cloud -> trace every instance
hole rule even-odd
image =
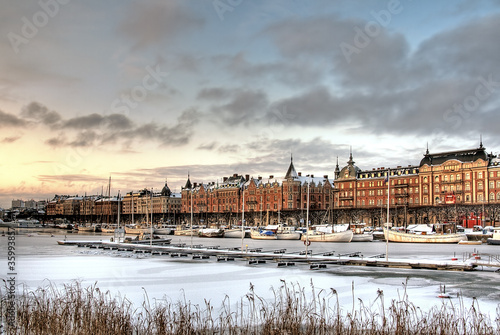
[[[30,104],[22,108],[21,116],[38,123],[42,123],[45,125],[51,126],[57,123],[61,120],[61,115],[54,111],[49,111],[47,107],[37,102],[31,102]]]
[[[431,65],[435,76],[471,78],[474,79],[481,75],[486,76],[490,74],[495,74],[496,79],[500,79],[500,71],[498,65],[498,56],[500,52],[500,44],[492,42],[500,39],[500,14],[495,14],[471,21],[454,29],[452,29],[439,33],[422,43],[416,53],[415,59],[421,62],[426,62]]]
[[[2,140],[1,141],[0,143],[7,143],[5,144],[13,143],[20,139],[22,137],[18,136],[14,136],[12,137],[6,137]]]
[[[119,33],[133,41],[133,49],[139,49],[149,47],[160,44],[171,43],[180,35],[202,28],[205,20],[197,16],[191,11],[186,10],[181,2],[171,1],[151,1],[146,7],[141,3],[135,2],[130,6],[127,16],[123,19],[118,29]]]
[[[59,134],[45,140],[44,143],[52,147],[61,147],[65,146],[76,147],[87,147],[105,144],[122,144],[130,152],[130,147],[135,139],[147,142],[156,142],[163,146],[183,145],[188,143],[193,132],[193,128],[198,122],[202,114],[193,108],[183,111],[172,126],[168,126],[161,123],[152,122],[142,124],[134,121],[122,114],[103,115],[95,113],[66,119],[62,118],[59,113],[52,111],[42,104],[34,102],[23,108],[20,114],[23,118],[19,118],[10,114],[0,112],[0,120],[12,126],[39,125],[53,131],[58,130]]]
[[[21,127],[26,125],[28,123],[22,119],[17,117],[17,116],[4,112],[0,110],[0,127]]]
[[[210,151],[214,150],[217,145],[217,143],[216,141],[212,141],[214,142],[206,143],[199,145],[197,149],[200,150],[205,150]]]

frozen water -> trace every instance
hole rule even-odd
[[[437,297],[441,285],[446,285],[447,292],[461,293],[462,298],[445,302],[456,304],[462,302],[466,307],[471,306],[473,298],[477,298],[482,312],[488,312],[493,320],[500,290],[500,274],[490,271],[459,272],[447,271],[396,269],[364,267],[333,266],[317,271],[311,271],[305,264],[293,267],[279,268],[272,262],[256,266],[248,265],[246,261],[218,262],[211,260],[192,260],[188,258],[172,258],[168,256],[155,256],[57,245],[56,240],[62,236],[39,235],[40,236],[16,236],[16,282],[32,288],[50,284],[58,285],[77,280],[85,287],[96,283],[101,290],[108,290],[117,296],[126,297],[137,306],[141,305],[147,295],[151,304],[164,298],[171,302],[184,301],[203,306],[207,300],[215,307],[220,306],[226,298],[234,305],[249,292],[250,283],[254,286],[255,293],[265,299],[274,299],[272,288],[277,289],[286,281],[288,285],[297,284],[310,294],[312,282],[316,293],[322,290],[331,296],[331,289],[336,289],[342,310],[351,310],[353,302],[357,305],[360,298],[366,307],[380,303],[377,299],[377,290],[382,290],[386,307],[393,299],[400,300],[406,292],[410,302],[424,309],[441,305],[444,301]],[[462,245],[446,246],[408,246],[400,244],[390,248],[399,247],[398,258],[446,259],[465,250]],[[366,256],[385,252],[385,244],[380,242],[336,244],[332,243],[313,244],[311,248],[321,252],[339,249],[336,253],[360,251]],[[299,241],[265,241],[259,244],[252,240],[244,241],[249,248],[262,247],[266,250],[285,248],[290,250],[304,248]],[[6,237],[1,237],[0,274],[2,278],[7,278],[7,260]],[[225,239],[196,239],[196,243],[219,245],[229,243],[239,246],[242,241]],[[71,236],[71,239],[90,240],[88,236]],[[189,244],[191,238],[182,238],[182,242]],[[110,238],[94,236],[94,240]],[[476,251],[469,247],[468,252]]]

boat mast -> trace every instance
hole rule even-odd
[[[134,210],[135,212],[134,205],[134,200],[133,189],[131,192],[132,197],[131,204],[131,215],[132,213],[131,217],[132,225],[134,224]]]
[[[241,252],[243,252],[243,244],[245,232],[244,227],[244,215],[245,205],[244,188],[244,184],[242,184],[242,188],[241,188],[243,196],[242,197],[243,200],[241,201],[243,202],[242,207],[242,220],[241,224],[242,228],[242,233],[241,248]]]
[[[193,247],[193,190],[191,187],[191,204],[190,227],[191,245],[191,250]]]
[[[118,191],[118,207],[117,224],[117,228],[120,228],[120,206],[121,208],[120,199],[120,191]]]
[[[308,256],[308,251],[309,237],[308,239],[309,231],[309,204],[310,182],[308,182],[307,189],[307,199],[306,218],[306,240],[305,244],[306,260]]]
[[[111,188],[111,176],[109,177],[108,188],[108,207],[107,224],[109,227],[110,222],[111,208],[110,188]]]
[[[150,235],[150,246],[152,246],[153,228],[153,187],[151,190],[151,218]]]
[[[388,169],[387,176],[386,178],[388,187],[387,190],[387,220],[386,225],[387,235],[385,236],[386,238],[386,261],[388,261],[388,248],[389,224],[389,214],[390,194],[390,169]]]

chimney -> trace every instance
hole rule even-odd
[[[235,174],[234,172],[233,177],[237,177],[238,176],[236,172]]]
[[[274,177],[274,175],[270,175],[269,178],[269,179],[273,179]]]
[[[262,180],[262,177],[260,176],[258,176],[258,180]]]
[[[226,182],[228,178],[229,177],[223,177],[223,182]]]
[[[314,176],[315,175],[311,174],[311,178],[314,178]]]
[[[300,177],[302,175],[301,172],[298,172],[298,176]]]
[[[196,182],[193,184],[195,189],[197,186],[197,182]]]
[[[328,179],[328,175],[324,175],[324,179]]]
[[[248,181],[249,181],[249,177],[250,177],[247,173],[245,176],[245,180]]]

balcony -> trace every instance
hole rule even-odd
[[[403,184],[395,184],[394,187],[397,188],[402,188],[407,187],[410,185],[407,183]]]
[[[352,196],[341,196],[340,195],[339,200],[352,200],[355,198]]]

